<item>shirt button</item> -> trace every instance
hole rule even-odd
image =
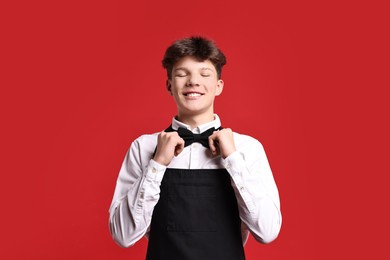
[[[157,173],[157,170],[154,166],[152,169],[152,173]]]
[[[229,162],[226,166],[226,169],[230,169],[231,168],[231,164]]]

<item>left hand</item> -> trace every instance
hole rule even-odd
[[[214,156],[218,154],[220,154],[222,157],[224,159],[237,150],[234,143],[233,132],[230,128],[225,128],[219,131],[215,131],[210,137],[209,135],[209,143],[210,149],[212,153]]]

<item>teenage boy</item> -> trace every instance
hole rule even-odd
[[[234,260],[245,259],[243,246],[251,233],[258,242],[269,243],[277,237],[281,226],[281,216],[278,192],[265,152],[260,142],[249,136],[236,133],[228,128],[222,128],[220,119],[214,112],[214,99],[222,93],[224,83],[221,77],[221,71],[226,62],[225,56],[212,41],[199,37],[191,37],[176,41],[167,49],[162,63],[167,72],[168,78],[166,84],[167,91],[172,95],[177,106],[177,113],[168,129],[162,132],[149,135],[143,135],[132,143],[121,168],[110,210],[109,227],[114,240],[123,247],[131,246],[145,235],[149,240],[146,258],[151,260],[172,259],[186,260],[191,259]]]

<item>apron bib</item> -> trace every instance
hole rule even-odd
[[[232,187],[229,173],[224,169],[175,169],[167,168],[161,186],[160,198],[153,212],[146,260],[244,260],[245,258],[241,235],[241,222],[239,215],[236,198]]]

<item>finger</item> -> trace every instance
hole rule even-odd
[[[161,147],[163,143],[163,140],[165,132],[163,131],[159,133],[157,137],[157,149],[158,151]]]
[[[158,140],[160,140],[164,134],[164,131],[163,131],[159,133],[158,136]]]
[[[210,136],[209,136],[208,140],[210,149],[213,155],[216,155],[217,151],[214,139],[215,138],[214,134]]]
[[[175,148],[175,156],[178,156],[184,149],[185,145],[185,141],[181,138],[179,138],[178,142]]]

